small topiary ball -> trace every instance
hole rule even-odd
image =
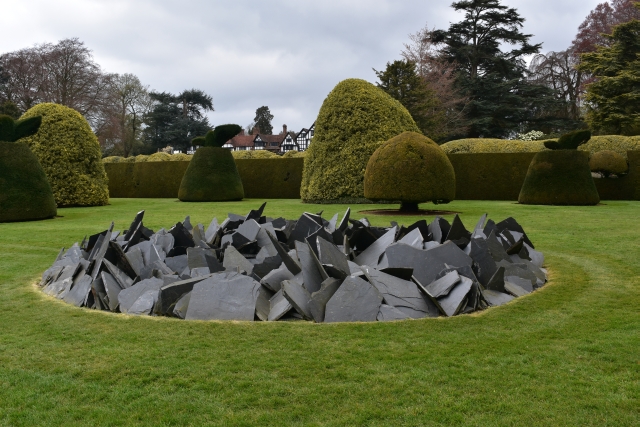
[[[419,203],[430,201],[437,203],[447,203],[455,198],[455,173],[452,165],[444,151],[431,139],[415,132],[404,132],[385,143],[375,151],[369,160],[366,168],[364,180],[364,196],[371,200],[397,200],[402,202],[401,210],[417,210]]]
[[[590,171],[600,173],[605,177],[609,177],[611,175],[618,175],[626,173],[628,169],[627,163],[624,157],[615,151],[607,150],[594,153],[589,160]]]

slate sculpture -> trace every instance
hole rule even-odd
[[[18,142],[22,138],[35,134],[43,121],[41,116],[17,120],[5,115],[0,115],[0,222],[37,220],[55,217],[57,209],[52,190],[44,171],[37,158],[32,152],[28,145]]]
[[[167,316],[189,320],[206,320],[350,322],[388,321],[464,314],[503,304],[534,291],[544,285],[547,279],[543,254],[536,250],[522,227],[512,217],[496,223],[484,215],[472,231],[467,230],[457,215],[451,223],[438,216],[429,225],[424,219],[409,226],[373,227],[365,218],[353,220],[348,209],[339,224],[337,215],[328,221],[319,214],[306,212],[297,220],[265,217],[263,205],[245,215],[230,214],[222,223],[214,218],[206,229],[203,224],[192,225],[189,217],[170,228],[155,232],[143,226],[144,210],[138,213],[126,232],[113,231],[114,225],[60,252],[53,265],[44,272],[40,285],[45,293],[77,306],[137,315]]]

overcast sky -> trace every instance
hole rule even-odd
[[[274,134],[286,123],[291,131],[308,127],[315,119],[325,97],[337,83],[346,78],[356,77],[376,82],[372,68],[383,70],[387,62],[400,58],[400,52],[409,35],[426,26],[447,29],[450,22],[460,21],[463,15],[450,8],[452,0],[328,0],[318,1],[296,0],[127,0],[31,0],[4,2],[0,19],[0,53],[77,36],[93,52],[95,60],[107,72],[134,73],[153,90],[177,93],[185,89],[202,89],[213,97],[215,112],[210,114],[211,124],[236,123],[245,126],[251,122],[258,107],[268,105],[274,117]],[[567,49],[584,17],[602,0],[503,0],[502,4],[516,8],[525,19],[524,32],[533,35],[533,43],[543,43],[543,51]]]

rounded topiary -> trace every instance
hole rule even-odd
[[[183,177],[180,187],[178,196],[181,201],[199,202],[212,201],[224,201],[241,200],[244,196],[244,188],[233,157],[230,151],[222,146],[229,138],[228,134],[236,135],[243,129],[237,125],[224,125],[223,130],[216,133],[210,133],[212,136],[206,146],[202,146],[196,150]]]
[[[444,151],[431,139],[415,132],[404,132],[388,141],[376,150],[369,160],[366,169],[364,180],[364,196],[371,200],[392,200],[401,202],[401,211],[417,211],[419,203],[430,201],[437,203],[447,203],[455,198],[455,173],[452,165]]]
[[[341,82],[332,90],[324,101],[315,124],[315,135],[306,155],[301,186],[301,196],[304,201],[325,201],[364,198],[364,174],[368,160],[377,148],[392,137],[406,131],[420,132],[411,115],[402,104],[380,89],[368,82],[358,79],[348,79]]]
[[[171,155],[171,161],[189,161],[192,159],[192,155],[190,155],[183,153],[179,153]]]
[[[589,161],[589,165],[592,172],[596,172],[601,174],[606,177],[613,175],[620,175],[626,173],[628,169],[627,161],[625,159],[622,155],[614,151],[608,150],[600,151],[592,155]]]
[[[267,150],[244,150],[242,151],[233,151],[232,154],[235,159],[258,159],[277,158],[281,157],[276,154]]]
[[[577,150],[553,150],[539,152],[534,157],[530,165],[518,199],[519,203],[526,204],[553,205],[595,205],[599,203],[599,196],[589,168],[589,153]]]
[[[22,117],[23,119],[42,115],[42,124],[37,133],[21,140],[29,146],[38,159],[50,183],[56,203],[60,206],[94,206],[105,205],[109,203],[108,180],[101,158],[101,151],[97,138],[84,117],[76,111],[65,106],[49,103],[43,103],[30,108]]]
[[[171,155],[167,153],[163,152],[158,152],[151,154],[147,159],[147,161],[151,162],[164,161],[170,161],[171,159]]]

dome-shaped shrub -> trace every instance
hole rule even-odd
[[[390,200],[402,202],[401,210],[408,211],[417,210],[419,203],[430,201],[437,203],[447,203],[455,198],[455,173],[452,165],[444,151],[431,139],[415,132],[404,132],[385,143],[374,152],[367,164],[364,181],[364,196],[371,200]]]
[[[183,153],[179,153],[171,155],[171,161],[189,161],[192,159],[192,155],[190,155]]]
[[[359,79],[348,79],[339,83],[330,93],[324,101],[316,121],[314,137],[306,155],[301,188],[301,198],[306,201],[325,201],[364,197],[364,174],[368,160],[377,148],[392,137],[406,131],[420,132],[409,112],[399,102],[383,91],[370,83]]]
[[[242,151],[235,151],[231,152],[234,159],[258,159],[275,158],[279,158],[278,155],[267,150],[244,150]]]
[[[172,155],[169,154],[164,152],[157,152],[152,154],[148,157],[147,161],[151,162],[164,161],[170,161]]]
[[[29,146],[40,162],[53,191],[55,200],[59,207],[68,206],[96,206],[108,204],[109,199],[108,188],[108,179],[101,158],[100,146],[86,119],[78,112],[65,106],[49,103],[41,103],[29,109],[21,118],[42,116],[42,124],[37,134],[20,140]]]
[[[592,155],[589,161],[589,165],[592,172],[600,173],[606,177],[610,175],[618,175],[626,173],[628,169],[627,163],[624,157],[620,154],[614,151],[608,150],[600,151]]]
[[[530,165],[518,199],[519,203],[545,205],[595,205],[599,203],[599,195],[592,177],[588,162],[589,158],[588,152],[576,150],[552,150],[536,153]]]

